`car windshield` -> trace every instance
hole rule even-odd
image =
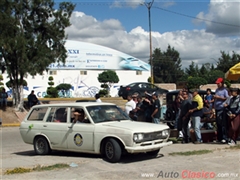
[[[95,123],[99,123],[111,121],[129,120],[130,120],[129,116],[123,111],[122,110],[122,109],[117,106],[111,105],[102,105],[98,106],[100,105],[96,106],[88,106],[87,109],[91,117],[94,122]]]

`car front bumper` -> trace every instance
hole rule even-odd
[[[126,151],[129,153],[140,153],[153,151],[161,148],[165,146],[168,146],[172,144],[174,142],[170,141],[168,142],[163,142],[158,144],[154,144],[154,142],[151,143],[151,146],[150,144],[145,146],[140,146],[142,145],[131,147],[125,147]]]

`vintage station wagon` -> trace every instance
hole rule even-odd
[[[20,133],[24,143],[33,144],[34,148],[36,154],[43,155],[50,153],[53,150],[69,151],[99,154],[103,155],[109,162],[118,162],[124,153],[147,153],[153,155],[157,155],[160,149],[165,146],[172,144],[172,141],[168,142],[170,131],[168,125],[132,121],[117,105],[110,103],[84,102],[77,103],[70,103],[37,105],[31,108],[31,109],[20,126]],[[74,113],[78,110],[84,113],[84,120],[79,123],[75,123],[74,118]],[[61,112],[61,121],[58,116],[57,113]]]

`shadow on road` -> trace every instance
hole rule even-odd
[[[123,155],[119,163],[125,164],[138,162],[141,161],[149,160],[157,158],[161,158],[165,156],[163,154],[159,154],[156,156],[152,156],[148,154],[144,153],[140,153],[138,154],[129,154]]]
[[[34,151],[32,150],[28,151],[24,151],[12,153],[21,156],[37,156],[41,157],[45,156],[60,157],[72,157],[87,158],[96,159],[103,158],[103,160],[107,162],[107,160],[101,155],[97,154],[81,153],[65,151],[52,151],[50,154],[46,155],[36,155]],[[127,154],[123,155],[118,163],[124,164],[133,163],[141,161],[149,160],[157,158],[161,158],[165,156],[163,154],[159,154],[156,156],[152,156],[148,154],[144,153],[140,153],[138,154]]]

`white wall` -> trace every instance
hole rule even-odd
[[[54,87],[62,83],[67,83],[72,85],[72,88],[69,93],[69,97],[93,97],[101,88],[97,78],[99,74],[103,72],[102,70],[87,70],[87,75],[81,75],[80,72],[85,70],[57,70],[55,75],[50,75],[50,71],[46,72],[42,75],[37,75],[33,77],[29,75],[25,79],[29,85],[24,89],[24,95],[26,98],[29,93],[30,95],[31,90],[34,90],[36,95],[40,98],[45,96],[48,85],[49,79],[48,81],[49,76],[53,76]],[[136,75],[136,71],[124,70],[118,70],[116,72],[119,78],[119,82],[113,86],[110,90],[110,95],[113,97],[117,96],[118,90],[120,85],[124,85],[129,84],[133,82],[146,82],[150,75],[150,71],[142,71],[142,75]],[[8,81],[7,74],[4,73],[3,76],[4,80],[3,81],[4,85]],[[11,90],[6,87],[6,89],[11,97]]]

